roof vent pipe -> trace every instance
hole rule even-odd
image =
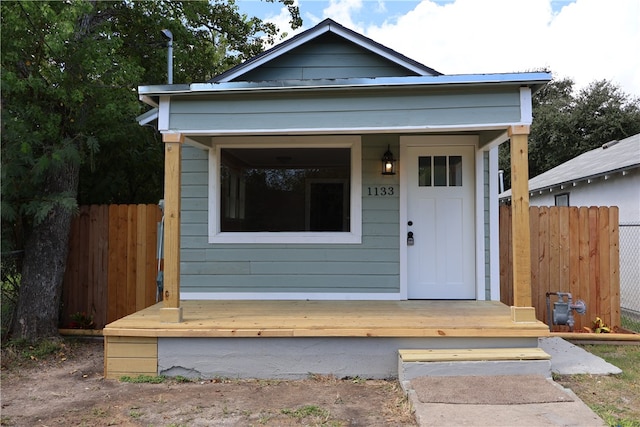
[[[168,39],[167,46],[168,50],[167,55],[167,66],[168,80],[168,84],[173,84],[173,36],[171,31],[167,29],[163,29],[162,32],[163,36]]]

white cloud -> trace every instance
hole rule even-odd
[[[446,74],[482,73],[528,71],[550,68],[555,75],[574,78],[578,89],[595,80],[606,79],[621,86],[624,91],[635,96],[640,96],[640,4],[640,0],[618,0],[604,2],[600,0],[578,0],[565,6],[557,13],[553,13],[550,0],[456,0],[453,4],[423,0],[413,10],[394,21],[366,27],[366,35],[383,44]]]
[[[362,32],[363,30],[362,24],[356,23],[353,21],[352,16],[353,15],[361,10],[363,5],[363,0],[330,0],[328,6],[323,11],[324,18],[329,17],[344,26],[352,29],[358,32]]]
[[[573,78],[578,89],[596,80],[607,79],[620,86],[625,92],[640,97],[640,0],[563,0],[561,10],[554,12],[550,0],[426,0],[416,1],[413,9],[401,16],[395,16],[380,24],[373,23],[379,7],[385,7],[384,0],[328,0],[321,16],[305,15],[305,28],[309,28],[327,17],[407,56],[446,74],[503,73],[550,69],[556,76]],[[286,7],[275,22],[282,28],[289,28]]]
[[[373,10],[377,13],[379,14],[386,13],[387,11],[386,5],[384,1],[382,0],[378,0],[376,5]]]
[[[548,53],[553,70],[564,76],[573,77],[578,86],[584,86],[595,80],[607,79],[622,86],[624,91],[640,97],[640,0],[617,0],[604,3],[597,0],[581,0],[566,6],[550,25],[549,32],[556,45]]]

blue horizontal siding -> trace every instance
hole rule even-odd
[[[208,151],[185,145],[183,152],[181,234],[181,289],[185,292],[258,292],[395,293],[399,291],[399,202],[398,193],[391,197],[367,197],[363,190],[362,235],[362,244],[357,245],[321,244],[269,244],[265,245],[235,244],[208,244]],[[390,143],[393,151],[398,152],[398,137],[391,135],[375,135],[363,137],[362,148],[363,189],[373,186],[398,186],[398,177],[382,177],[379,172],[380,156]]]
[[[348,289],[350,293],[393,293],[398,292],[395,288],[398,278],[394,275],[385,276],[379,275],[336,275],[332,274],[316,275],[300,275],[284,274],[279,276],[275,275],[262,276],[258,275],[216,275],[200,276],[188,275],[182,277],[181,288],[184,292],[258,292],[343,293]]]
[[[236,80],[249,81],[257,81],[299,79],[373,77],[407,76],[415,74],[382,57],[354,44],[331,35],[327,35],[318,38],[280,56],[241,76]]]
[[[381,128],[470,125],[515,122],[520,120],[520,104],[519,92],[513,89],[498,93],[488,93],[484,91],[440,91],[426,92],[419,90],[400,92],[393,97],[387,94],[370,92],[366,94],[351,92],[321,96],[306,93],[295,96],[267,95],[229,99],[224,97],[195,100],[175,98],[171,104],[169,127],[173,129],[205,130],[218,129],[237,129],[245,131],[253,129],[270,129],[277,130],[294,128],[298,129],[347,128]]]

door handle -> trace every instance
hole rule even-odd
[[[414,233],[412,232],[408,232],[407,235],[407,246],[413,246],[414,244]]]

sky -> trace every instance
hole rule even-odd
[[[555,78],[572,78],[577,91],[597,80],[607,80],[620,87],[622,91],[635,98],[640,98],[640,0],[297,0],[304,27],[295,31],[290,30],[288,12],[280,4],[256,0],[236,0],[241,12],[275,23],[290,36],[312,27],[324,19],[329,18],[427,66],[445,74],[468,74],[525,72],[550,70]]]

